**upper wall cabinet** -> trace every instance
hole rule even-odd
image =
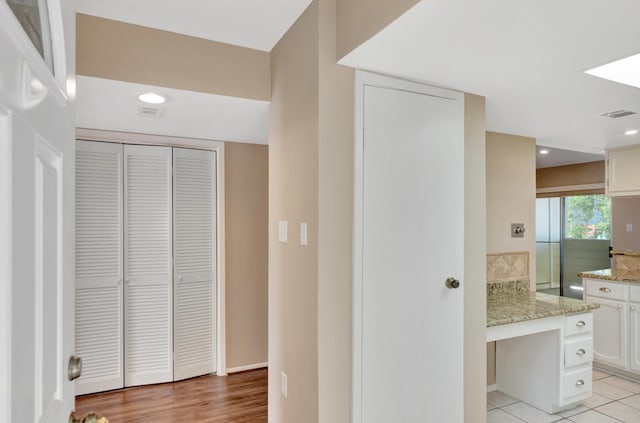
[[[607,152],[606,169],[606,195],[611,196],[640,196],[640,146],[635,146],[627,148],[612,150]]]

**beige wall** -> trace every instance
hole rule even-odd
[[[270,98],[269,53],[160,30],[77,13],[77,74],[82,75],[129,82],[253,99],[266,100]]]
[[[465,155],[464,162],[465,184],[465,215],[464,280],[465,285],[464,306],[464,405],[465,423],[484,423],[486,419],[486,298],[486,247],[487,243],[486,218],[485,147],[485,98],[465,93]]]
[[[225,154],[226,284],[226,328],[227,368],[234,368],[268,362],[268,333],[267,329],[268,313],[268,147],[264,145],[237,143],[225,143]]]
[[[337,0],[337,61],[383,29],[413,6],[419,2],[419,0]]]
[[[536,181],[535,166],[536,152],[535,139],[531,138],[491,132],[487,132],[486,146],[487,220],[487,253],[516,252],[529,252],[529,275],[532,289],[535,289],[536,250],[535,237],[535,215]],[[524,223],[526,230],[524,238],[511,238],[510,223]]]
[[[535,290],[536,249],[535,236],[536,176],[536,150],[535,139],[531,138],[491,132],[486,133],[486,207],[487,253],[518,252],[529,251],[529,274],[531,290]],[[488,343],[487,348],[487,384],[495,384],[495,343]],[[525,238],[511,238],[510,223],[524,223],[526,229]]]
[[[287,423],[318,423],[318,174],[318,111],[319,107],[318,2],[314,1],[293,25],[271,52],[271,81],[272,93],[269,121],[269,376],[269,421]],[[278,243],[278,220],[289,220],[289,243]],[[299,222],[308,222],[308,247],[298,245]],[[283,370],[288,376],[288,399],[280,394],[280,375]]]
[[[629,250],[640,251],[640,198],[628,198],[614,197],[612,200],[612,244],[615,250]],[[630,222],[633,226],[633,232],[626,232],[626,224]]]
[[[536,188],[542,188],[564,186],[570,186],[601,183],[605,183],[605,166],[604,160],[593,162],[537,169],[536,172]]]
[[[318,323],[319,423],[347,423],[351,422],[352,300],[352,258],[354,115],[354,100],[353,93],[355,73],[352,69],[336,65],[336,0],[320,0],[319,5],[320,18],[319,37],[319,149],[319,235]]]

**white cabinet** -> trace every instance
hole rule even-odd
[[[497,389],[550,414],[573,407],[592,394],[593,318],[591,312],[577,314],[564,316],[555,316],[488,328],[487,341],[496,341],[496,385]]]
[[[596,362],[614,366],[622,369],[640,371],[640,352],[638,336],[640,303],[630,302],[630,286],[626,283],[584,278],[583,282],[585,301],[594,302],[600,304],[600,308],[594,310],[594,358]],[[635,295],[633,290],[631,296]]]
[[[626,367],[627,349],[627,305],[625,301],[602,299],[604,298],[588,298],[588,301],[596,302],[600,304],[600,308],[594,310],[594,356],[597,361],[620,367]]]
[[[630,302],[629,313],[629,366],[631,370],[640,372],[640,303]]]
[[[640,195],[640,173],[637,168],[640,168],[640,147],[634,147],[617,150],[608,151],[606,162],[606,194],[609,196],[636,196]]]

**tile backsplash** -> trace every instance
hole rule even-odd
[[[614,261],[613,267],[616,269],[625,270],[629,270],[640,271],[640,256],[634,255],[623,255],[617,254],[613,255]]]
[[[529,280],[529,252],[506,252],[504,253],[491,253],[487,254],[487,283],[510,281]]]

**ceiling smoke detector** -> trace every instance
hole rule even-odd
[[[162,117],[162,109],[158,107],[144,106],[139,106],[138,109],[138,116],[143,117],[158,118]]]
[[[606,112],[601,114],[602,117],[617,118],[619,118],[636,114],[636,112],[631,111],[623,109],[619,109],[621,110],[610,111],[612,112]]]

